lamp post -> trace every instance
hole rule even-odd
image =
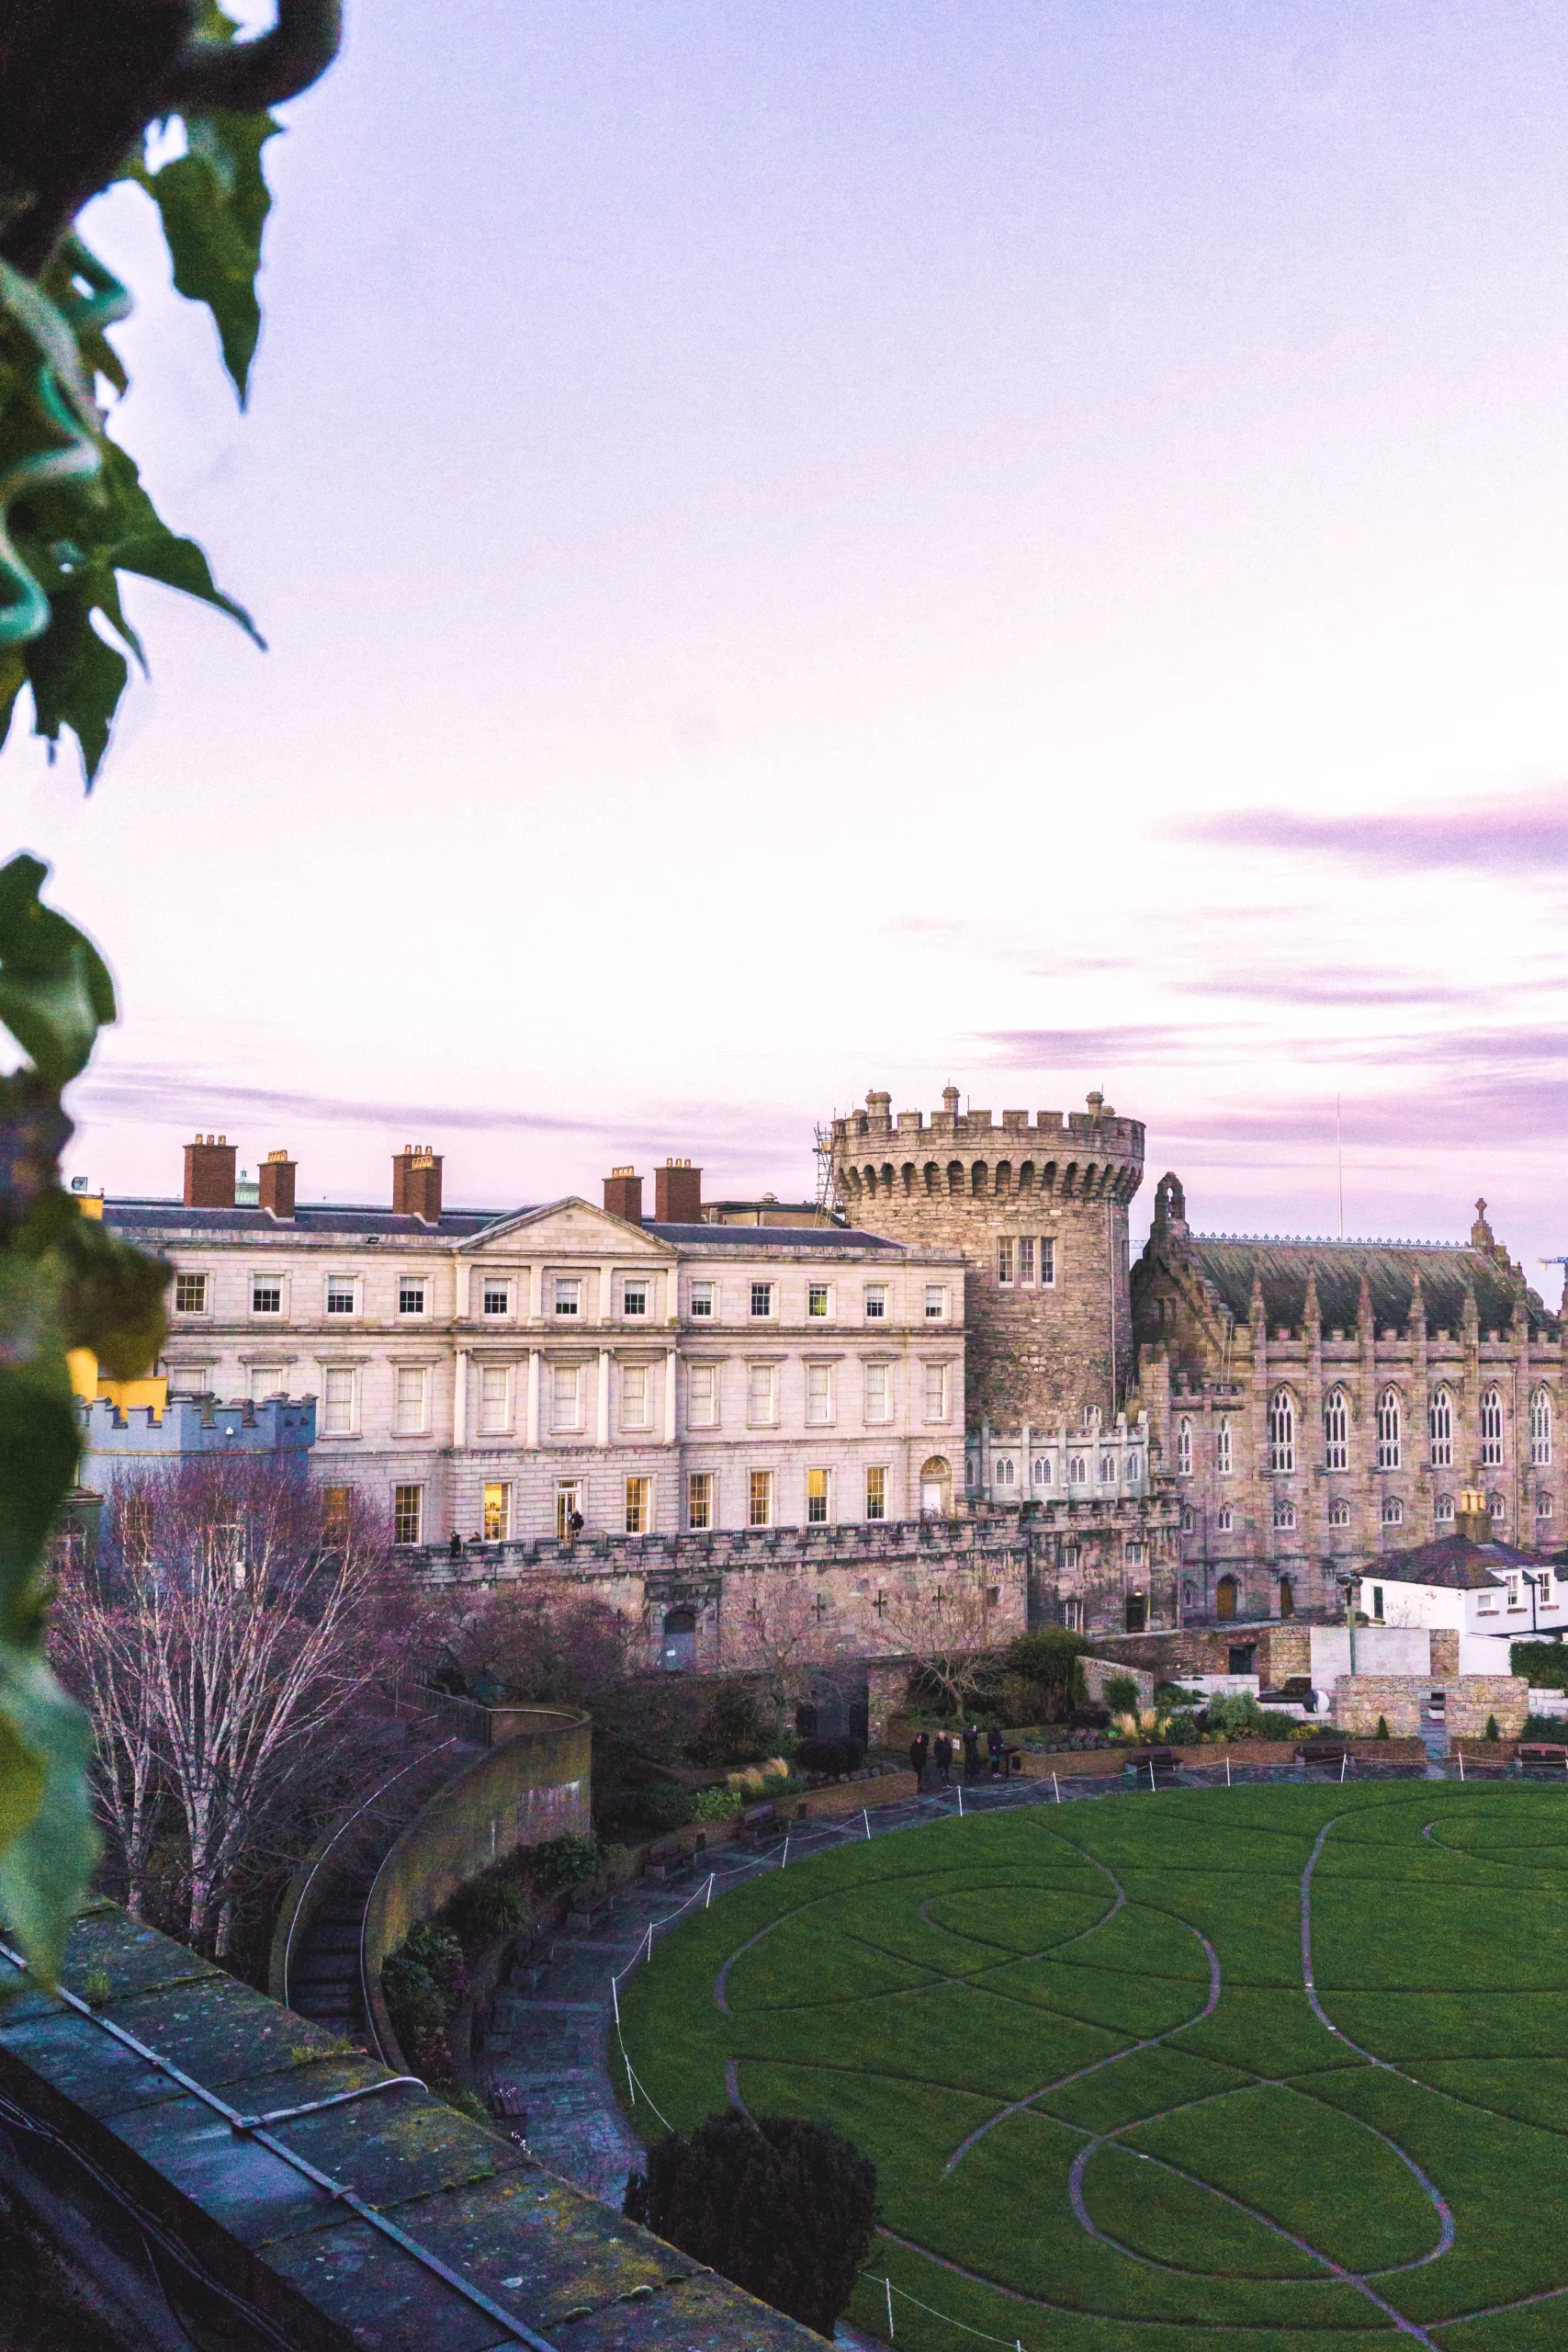
[[[1520,1572],[1531,1591],[1532,1639],[1538,1631],[1537,1603],[1538,1589],[1540,1580],[1539,1577],[1527,1569]]]
[[[1346,1618],[1349,1646],[1349,1668],[1352,1678],[1356,1672],[1356,1614],[1354,1597],[1359,1578],[1348,1576],[1338,1579],[1345,1596]]]

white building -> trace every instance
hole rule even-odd
[[[1374,1628],[1446,1629],[1459,1634],[1461,1672],[1506,1674],[1512,1642],[1558,1636],[1568,1628],[1568,1593],[1551,1564],[1497,1542],[1476,1542],[1457,1534],[1388,1557],[1386,1565],[1362,1574],[1357,1605]]]
[[[392,1209],[296,1204],[294,1164],[276,1153],[262,1166],[257,1205],[234,1205],[234,1146],[202,1138],[187,1148],[184,1202],[106,1200],[105,1223],[175,1266],[164,1369],[172,1394],[317,1398],[316,1476],[325,1484],[365,1487],[386,1503],[400,1542],[555,1537],[580,1513],[588,1533],[643,1534],[885,1521],[952,1510],[961,1494],[964,1411],[963,1259],[837,1227],[730,1226],[702,1222],[699,1170],[660,1170],[656,1218],[642,1221],[639,1180],[626,1170],[606,1181],[606,1209],[575,1197],[502,1214],[443,1209],[439,1157],[410,1149],[394,1159]]]

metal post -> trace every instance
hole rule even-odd
[[[1461,1744],[1457,1748],[1460,1770],[1460,1775],[1462,1784],[1464,1781],[1464,1761]],[[1565,1762],[1568,1762],[1568,1757],[1565,1757]]]
[[[618,1989],[615,1976],[612,1973],[611,1985],[615,2023],[618,2031],[620,2025],[620,2019],[618,2005]]]
[[[891,2281],[889,2277],[885,2279],[886,2287],[889,2341],[895,2340],[895,2329]]]
[[[716,1873],[710,1873],[707,1885],[704,1906],[705,1910],[710,1905],[716,1879]]]
[[[1152,1757],[1148,1762],[1148,1769],[1150,1773],[1151,1786],[1151,1792],[1157,1792],[1154,1766]]]
[[[1340,1781],[1344,1782],[1348,1763],[1348,1749],[1342,1756]]]
[[[872,1836],[869,1824],[869,1813],[868,1808],[863,1808],[863,1818],[864,1825],[866,1840],[870,1842]]]
[[[957,1786],[958,1804],[958,1813],[961,1819],[964,1815],[964,1792],[962,1781]]]
[[[1059,1782],[1056,1772],[1053,1770],[1053,1781],[1055,1801],[1058,1804],[1062,1802],[1060,1794]],[[1568,1752],[1565,1752],[1565,1763],[1568,1763]]]
[[[653,1924],[651,1919],[648,1925],[646,1942],[646,1960],[650,1962],[652,1955],[653,1944]]]
[[[1227,1790],[1232,1786],[1231,1759],[1227,1751],[1225,1761]]]
[[[781,1860],[781,1870],[787,1867],[787,1861],[790,1839],[789,1834],[786,1830],[786,1836]]]

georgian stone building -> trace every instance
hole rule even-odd
[[[1087,1631],[1139,1631],[1177,1622],[1177,1507],[1141,1408],[1127,1399],[1134,1358],[1127,1209],[1142,1181],[1145,1131],[1090,1092],[1084,1113],[1009,1111],[961,1110],[959,1089],[946,1088],[939,1113],[892,1112],[889,1094],[873,1090],[863,1110],[833,1120],[827,1135],[834,1193],[858,1227],[915,1245],[962,1254],[964,1269],[967,1379],[965,1495],[975,1510],[1017,1513],[1031,1543],[1031,1622],[1058,1622]]]
[[[164,1370],[171,1396],[316,1399],[315,1474],[325,1485],[366,1487],[389,1509],[400,1542],[556,1540],[580,1517],[585,1536],[649,1537],[911,1521],[951,1513],[960,1498],[964,1403],[964,1263],[954,1253],[837,1227],[730,1226],[702,1222],[700,1170],[672,1162],[658,1171],[654,1218],[643,1219],[640,1180],[625,1169],[605,1181],[605,1207],[574,1197],[500,1214],[444,1208],[440,1156],[411,1148],[394,1159],[390,1208],[299,1204],[295,1164],[276,1152],[262,1165],[256,1205],[235,1203],[235,1147],[200,1138],[187,1148],[182,1201],[106,1201],[105,1223],[175,1265]]]
[[[1529,1549],[1557,1549],[1563,1542],[1560,1444],[1568,1322],[1549,1313],[1487,1224],[1482,1201],[1468,1245],[1449,1245],[1207,1236],[1190,1232],[1180,1182],[1168,1173],[1156,1190],[1154,1227],[1131,1283],[1139,1395],[1154,1443],[1179,1494],[1181,1620],[1280,1617],[1343,1605],[1339,1580],[1363,1563],[1451,1534],[1461,1492],[1483,1493],[1495,1535]]]

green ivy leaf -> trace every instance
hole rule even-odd
[[[262,166],[262,149],[282,128],[270,114],[220,113],[186,118],[186,153],[152,173],[135,162],[127,173],[146,187],[158,207],[179,293],[207,305],[217,325],[225,365],[243,405],[261,323],[255,285],[261,261],[262,235],[272,201]]]
[[[39,1653],[0,1643],[0,1837],[9,1820],[19,1825],[0,1847],[0,1917],[20,1946],[33,1974],[48,1986],[54,1983],[73,1914],[86,1888],[99,1851],[88,1778],[92,1737],[85,1713],[62,1690]]]
[[[23,853],[0,869],[0,1017],[42,1076],[57,1089],[80,1073],[90,1057],[98,1029],[117,1018],[113,983],[106,965],[89,941],[61,914],[43,906],[38,894],[49,870],[40,861]]]

